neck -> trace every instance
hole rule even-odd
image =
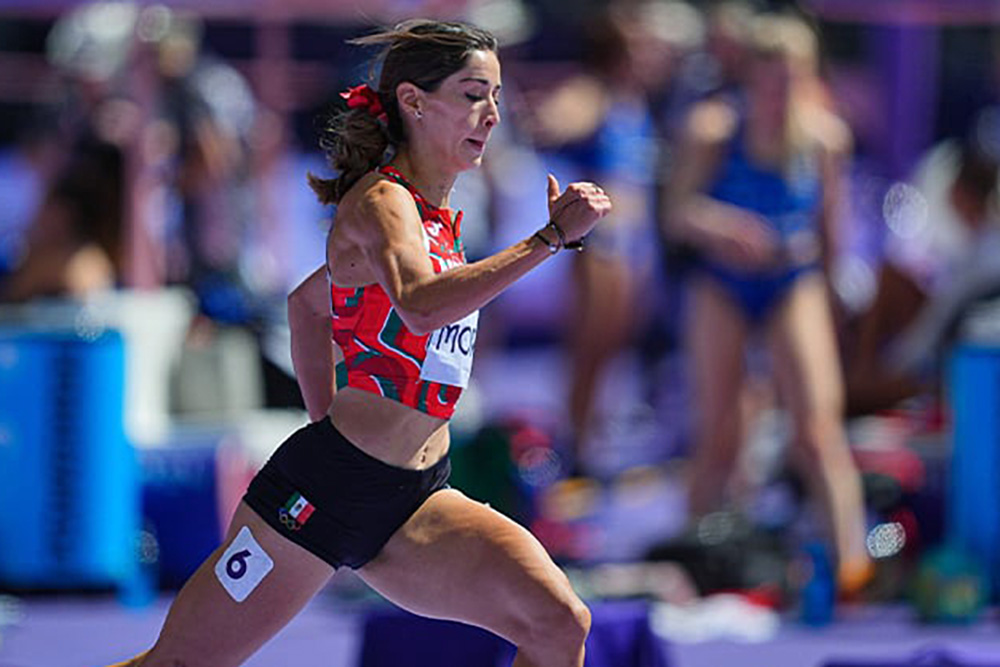
[[[786,132],[788,117],[787,113],[769,107],[773,106],[773,102],[762,100],[751,100],[747,113],[747,120],[749,128],[756,134],[769,140],[783,138]]]
[[[457,175],[436,167],[435,160],[431,157],[424,158],[416,148],[412,146],[403,147],[392,161],[393,166],[399,169],[407,179],[421,194],[430,204],[438,208],[445,208],[449,206],[449,200]]]
[[[751,101],[747,111],[746,141],[749,149],[758,161],[768,164],[776,164],[781,162],[785,159],[788,148],[788,118],[786,114],[782,114],[771,108],[767,108],[768,103],[756,104]]]

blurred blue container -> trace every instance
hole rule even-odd
[[[174,434],[167,446],[142,451],[139,458],[142,478],[142,500],[143,514],[154,530],[158,545],[158,582],[161,587],[180,588],[202,562],[221,542],[224,527],[219,509],[218,457],[217,448],[222,436],[214,437],[206,431],[201,442],[195,436]]]
[[[139,532],[140,519],[137,466],[123,428],[124,377],[124,344],[120,333],[107,330],[83,332],[33,331],[15,327],[0,327],[0,508],[0,583],[13,587],[38,589],[91,588],[125,585],[134,575],[137,564],[135,542]]]
[[[953,353],[950,366],[950,398],[953,414],[953,448],[951,464],[947,533],[949,541],[978,558],[988,569],[993,594],[1000,590],[1000,347],[969,345],[960,345]]]

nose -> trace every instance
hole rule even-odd
[[[494,99],[490,97],[489,106],[485,122],[486,126],[491,129],[500,122],[500,114],[498,102]]]

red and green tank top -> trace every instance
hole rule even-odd
[[[463,389],[468,383],[478,325],[478,311],[456,322],[425,335],[415,335],[407,328],[380,284],[374,283],[356,288],[341,288],[331,284],[333,337],[345,357],[336,367],[337,388],[350,387],[372,392],[433,416],[446,419],[451,417]],[[461,211],[453,218],[449,209],[432,207],[395,167],[385,166],[378,171],[405,187],[413,197],[423,224],[425,247],[437,274],[464,263],[465,258],[461,240]]]

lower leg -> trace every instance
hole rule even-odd
[[[569,405],[570,427],[572,432],[573,464],[578,466],[582,447],[587,438],[594,421],[593,414],[594,398],[603,361],[595,350],[581,345],[581,349],[574,350],[569,395]]]
[[[838,578],[843,589],[849,593],[863,586],[870,574],[871,564],[865,545],[866,529],[862,487],[859,472],[852,458],[841,428],[826,428],[824,433],[817,433],[812,437],[823,440],[806,445],[808,474],[815,494],[822,502],[832,535],[838,568]]]
[[[840,573],[850,570],[863,571],[865,580],[870,577],[871,566],[865,547],[865,519],[860,476],[852,458],[843,425],[843,381],[826,286],[819,275],[801,278],[770,325],[769,342],[782,396],[793,417],[798,451],[805,459],[805,470],[815,497],[822,502],[832,536]],[[866,581],[851,581],[851,588],[858,590]]]
[[[693,519],[718,510],[724,506],[726,494],[725,490],[732,467],[725,465],[721,462],[715,462],[711,457],[696,455],[691,467],[688,498],[688,515]]]
[[[740,443],[740,434],[739,421],[731,417],[720,422],[715,419],[716,426],[706,427],[709,431],[697,444],[691,463],[688,487],[688,513],[690,517],[697,517],[721,509],[726,499],[726,488],[732,476],[735,466]]]

